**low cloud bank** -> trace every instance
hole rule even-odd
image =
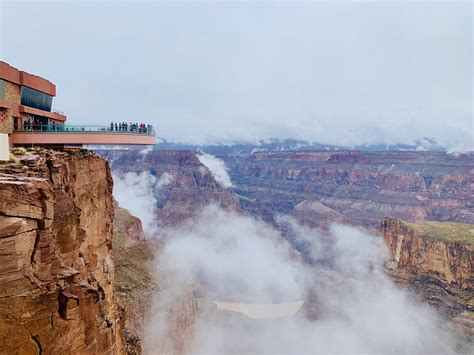
[[[212,155],[204,153],[198,153],[197,156],[201,163],[207,167],[211,172],[217,182],[226,188],[233,187],[231,180],[224,162],[220,159],[219,159]]]
[[[144,155],[145,156],[149,153],[153,151],[154,147],[153,145],[149,145],[144,148],[145,149],[140,150],[140,154]]]
[[[192,223],[180,228],[168,230],[164,248],[158,258],[157,273],[161,287],[155,298],[154,312],[143,341],[146,353],[170,351],[170,334],[188,339],[180,339],[189,345],[185,351],[199,353],[262,353],[266,352],[299,353],[359,352],[364,353],[453,353],[453,339],[450,332],[442,327],[440,321],[432,310],[414,301],[408,294],[397,287],[384,273],[383,266],[388,257],[382,238],[372,236],[355,228],[337,225],[324,235],[319,232],[303,226],[288,218],[283,218],[294,238],[309,242],[313,259],[323,261],[319,267],[309,266],[288,245],[275,229],[254,219],[225,212],[215,207],[208,207],[200,213]],[[273,319],[251,319],[240,313],[218,311],[216,307],[207,308],[200,313],[192,307],[177,307],[174,312],[187,312],[196,319],[191,331],[183,328],[185,322],[174,322],[158,310],[173,310],[173,304],[197,287],[210,301],[266,304],[305,301],[296,315]],[[327,263],[327,253],[331,254],[331,262]]]
[[[118,202],[120,206],[126,209],[132,214],[140,218],[142,222],[145,234],[148,238],[155,235],[158,229],[156,218],[156,211],[157,201],[155,195],[162,188],[172,182],[172,175],[165,173],[157,179],[156,177],[148,172],[143,172],[139,174],[132,172],[123,173],[113,172],[112,176],[114,181],[114,188],[113,193],[114,197]]]

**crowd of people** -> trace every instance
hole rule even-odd
[[[143,133],[154,134],[153,125],[142,123],[132,123],[120,122],[122,123],[111,122],[109,130],[106,126],[76,126],[66,125],[62,122],[45,121],[34,117],[30,117],[23,120],[22,126],[15,126],[15,130],[34,131],[94,131],[92,130],[101,131],[107,131],[129,133]]]
[[[128,132],[149,133],[153,133],[153,126],[149,124],[139,123],[141,124],[135,123],[128,123],[124,122],[118,123],[111,122],[110,126],[110,130],[112,131],[121,132]]]

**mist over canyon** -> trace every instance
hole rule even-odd
[[[185,352],[207,353],[320,352],[412,352],[455,352],[453,337],[433,312],[410,297],[396,286],[383,272],[383,264],[388,255],[382,240],[349,227],[334,226],[329,235],[334,241],[334,258],[332,268],[313,269],[296,256],[273,228],[253,219],[223,212],[215,207],[208,207],[186,227],[165,232],[167,239],[162,254],[158,254],[157,273],[161,275],[162,290],[155,295],[156,316],[151,319],[143,339],[145,352],[173,350],[169,334],[174,328],[173,322],[160,314],[159,309],[168,309],[193,286],[202,292],[203,303],[207,301],[210,305],[200,306],[189,343],[185,346]],[[276,308],[280,305],[303,300],[304,304],[295,315],[287,314],[273,316],[271,308]],[[299,228],[300,238],[311,239],[314,253],[326,253],[317,240],[321,237],[317,231]],[[255,319],[245,317],[245,307],[269,305],[267,312],[260,318]],[[217,311],[211,304],[216,301],[237,304],[233,311]]]
[[[235,154],[206,155],[189,151],[98,151],[102,156],[86,150],[60,152],[42,148],[14,149],[12,162],[0,165],[0,287],[0,353],[84,353],[150,354],[159,353],[367,352],[390,353],[469,353],[473,345],[473,240],[472,205],[473,163],[472,154],[451,155],[432,152],[359,152],[355,151],[257,152],[249,155]]]
[[[235,154],[201,157],[199,153],[171,151],[142,152],[100,152],[107,156],[112,166],[116,183],[114,194],[121,204],[136,216],[146,210],[144,224],[155,225],[146,235],[161,245],[155,257],[153,274],[160,285],[151,298],[150,311],[143,317],[142,344],[145,353],[174,351],[226,353],[233,352],[341,352],[454,353],[468,349],[454,325],[443,320],[469,312],[470,302],[460,292],[454,302],[436,294],[437,302],[427,302],[427,295],[404,285],[399,274],[387,272],[392,258],[391,250],[377,231],[381,219],[387,215],[414,221],[421,219],[451,220],[472,223],[471,171],[474,163],[470,154],[454,157],[439,153],[281,152],[257,153],[247,156]],[[424,279],[424,285],[436,282]]]

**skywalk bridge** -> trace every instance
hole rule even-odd
[[[11,135],[11,141],[13,146],[37,145],[46,146],[71,146],[94,145],[154,145],[156,142],[155,131],[149,126],[142,129],[137,128],[133,129],[128,128],[121,130],[116,130],[111,128],[111,126],[89,125],[47,124],[49,125],[31,125],[15,128]]]

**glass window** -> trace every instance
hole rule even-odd
[[[4,98],[4,83],[3,79],[0,79],[0,100],[3,100]]]
[[[28,87],[22,86],[21,91],[21,105],[23,105],[39,109],[45,111],[51,111],[52,103],[52,96],[30,88]]]

